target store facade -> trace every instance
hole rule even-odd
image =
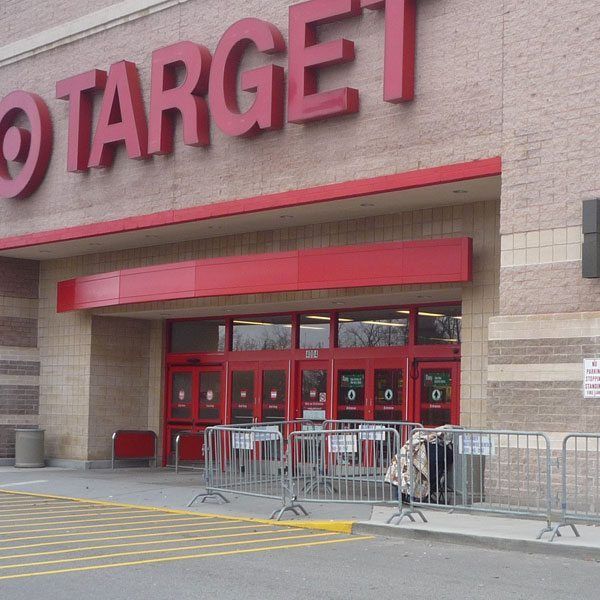
[[[593,8],[582,0],[540,8],[533,2],[394,0],[323,0],[226,3],[194,0],[63,1],[9,6],[3,13],[0,46],[0,460],[9,463],[14,455],[14,427],[44,427],[49,464],[86,467],[107,465],[114,430],[151,429],[159,433],[163,463],[168,462],[177,432],[200,431],[211,424],[330,418],[396,421],[549,431],[556,440],[568,430],[598,430],[600,403],[584,394],[584,360],[598,357],[600,333],[600,304],[596,274],[584,264],[598,232],[582,212],[583,202],[600,196],[600,163],[592,144],[600,132],[595,92],[600,84],[597,36],[592,32]]]

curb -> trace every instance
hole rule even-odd
[[[352,528],[352,534],[366,534],[415,540],[438,542],[475,547],[491,550],[510,551],[516,551],[529,554],[534,554],[576,559],[600,561],[600,548],[568,545],[545,541],[512,539],[464,533],[435,531],[423,529],[404,528],[369,522],[356,522]]]

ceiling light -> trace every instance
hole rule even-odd
[[[291,328],[293,326],[290,324],[273,323],[265,322],[252,321],[238,320],[234,320],[233,323],[236,324],[250,325],[263,326],[270,326],[279,325],[285,327]]]
[[[330,317],[315,315],[309,315],[305,318],[317,320],[321,320],[330,321]]]
[[[418,314],[420,315],[418,316],[435,317],[437,318],[447,316],[442,314],[437,313],[423,312],[420,311]]]
[[[327,327],[322,326],[308,325],[301,324],[300,327],[303,330],[314,330],[323,331],[327,330]]]
[[[363,323],[370,324],[385,326],[396,327],[405,327],[408,326],[404,323],[395,323],[379,321],[362,321]]]
[[[403,314],[410,314],[410,311],[408,310],[399,310],[395,312],[398,312],[396,313]]]

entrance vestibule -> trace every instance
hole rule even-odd
[[[237,317],[176,320],[168,322],[166,365],[167,370],[165,456],[173,451],[175,436],[182,431],[202,432],[207,426],[223,423],[239,424],[300,419],[319,421],[327,419],[421,422],[426,427],[460,423],[460,350],[461,308],[459,304],[438,305],[361,309]]]

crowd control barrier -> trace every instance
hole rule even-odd
[[[580,535],[575,523],[600,524],[600,434],[570,434],[564,438],[562,446],[561,466],[562,470],[561,487],[561,512],[560,521],[552,530],[551,542],[560,534],[560,529],[564,527],[570,527],[576,536]]]
[[[176,435],[175,442],[175,463],[174,465],[176,473],[183,469],[190,470],[198,470],[202,467],[197,466],[199,462],[204,462],[204,432],[182,431]]]
[[[397,429],[369,423],[370,427],[313,430],[293,432],[289,437],[287,456],[289,488],[298,502],[378,504],[401,506],[401,500],[392,481],[396,478],[394,458],[401,448],[401,438]]]
[[[547,522],[538,537],[551,530],[552,511],[551,452],[549,437],[543,433],[491,430],[470,430],[448,427],[447,428],[415,430],[399,455],[399,489],[408,506],[392,516],[387,523],[398,522],[424,507],[503,514],[543,519]]]
[[[154,467],[157,467],[158,449],[158,436],[153,430],[119,430],[113,433],[112,439],[111,467],[113,471],[118,460],[154,461]]]
[[[270,518],[281,519],[284,513],[289,511],[297,515],[308,514],[302,506],[297,504],[287,485],[287,469],[283,430],[294,429],[303,425],[293,422],[281,422],[240,427],[236,426],[218,426],[210,427],[205,430],[205,480],[206,492],[196,495],[187,506],[191,506],[198,498],[203,502],[210,498],[215,498],[228,503],[225,493],[276,499],[281,501],[281,508],[274,510]]]
[[[560,529],[569,526],[578,537],[577,523],[600,524],[600,434],[570,434],[564,439],[560,458],[554,461],[549,437],[542,432],[470,429],[451,426],[428,430],[417,424],[356,421],[291,421],[278,423],[218,426],[207,428],[204,434],[206,493],[198,494],[191,503],[213,497],[228,503],[225,494],[232,493],[280,500],[281,506],[270,517],[280,519],[284,513],[307,514],[302,504],[313,502],[327,503],[386,504],[396,508],[388,523],[400,524],[405,517],[414,522],[417,515],[426,522],[422,508],[498,514],[543,520],[545,524],[537,538],[552,532],[551,541],[561,535]],[[553,511],[553,497],[560,498],[561,512]],[[147,458],[146,452],[142,456],[129,453],[124,458]],[[123,432],[130,434],[148,434],[153,432]],[[126,436],[127,445],[131,446],[132,438]]]

